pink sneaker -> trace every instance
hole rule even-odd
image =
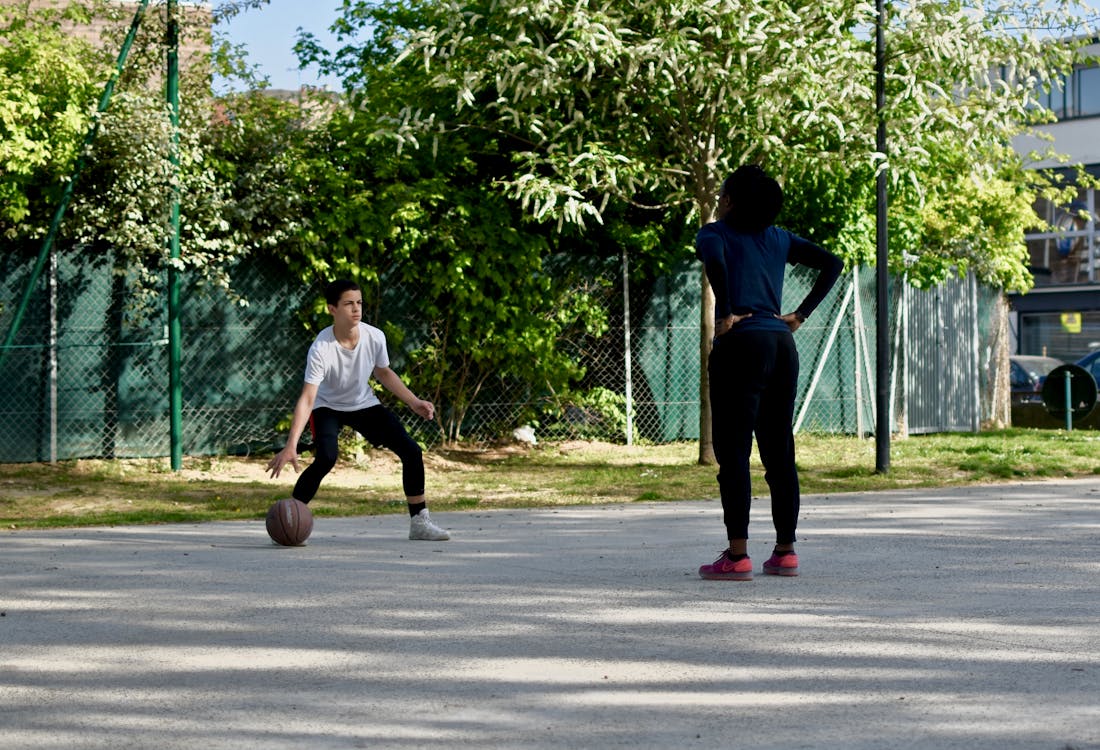
[[[797,554],[793,552],[781,556],[774,553],[763,565],[763,572],[770,575],[789,576],[799,576],[799,564]]]
[[[753,577],[751,559],[747,556],[737,561],[732,561],[728,555],[728,550],[721,552],[719,557],[714,563],[701,566],[698,573],[703,579],[718,580],[729,580],[750,581]]]

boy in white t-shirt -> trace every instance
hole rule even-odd
[[[402,460],[402,479],[411,518],[409,539],[439,541],[449,539],[449,534],[430,519],[425,500],[425,477],[422,451],[393,413],[380,402],[369,381],[371,376],[423,418],[434,418],[434,405],[414,395],[390,367],[384,332],[361,321],[363,305],[361,289],[352,281],[340,280],[327,285],[325,295],[333,325],[322,330],[309,349],[302,392],[296,403],[286,446],[267,465],[272,477],[277,479],[287,462],[299,471],[297,444],[308,422],[314,438],[315,460],[299,475],[292,496],[307,504],[314,497],[322,480],[335,465],[338,455],[338,436],[343,425],[351,426],[372,444],[392,450]]]

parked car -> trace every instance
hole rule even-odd
[[[1097,349],[1078,360],[1075,364],[1089,371],[1097,382],[1100,389],[1100,349]]]
[[[1042,403],[1041,392],[1046,377],[1051,371],[1065,363],[1057,358],[1041,356],[1023,355],[1010,355],[1010,373],[1011,401],[1012,405],[1032,403]]]

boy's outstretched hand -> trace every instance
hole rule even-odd
[[[409,406],[412,410],[426,420],[432,420],[434,417],[434,405],[430,402],[419,399]]]
[[[297,452],[294,446],[288,445],[271,459],[268,464],[267,469],[270,473],[272,478],[278,478],[282,470],[288,462],[291,464],[296,472],[300,471]]]

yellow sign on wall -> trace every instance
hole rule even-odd
[[[1082,327],[1082,317],[1080,313],[1074,312],[1061,314],[1061,324],[1065,331],[1072,334],[1077,334],[1081,333]]]

